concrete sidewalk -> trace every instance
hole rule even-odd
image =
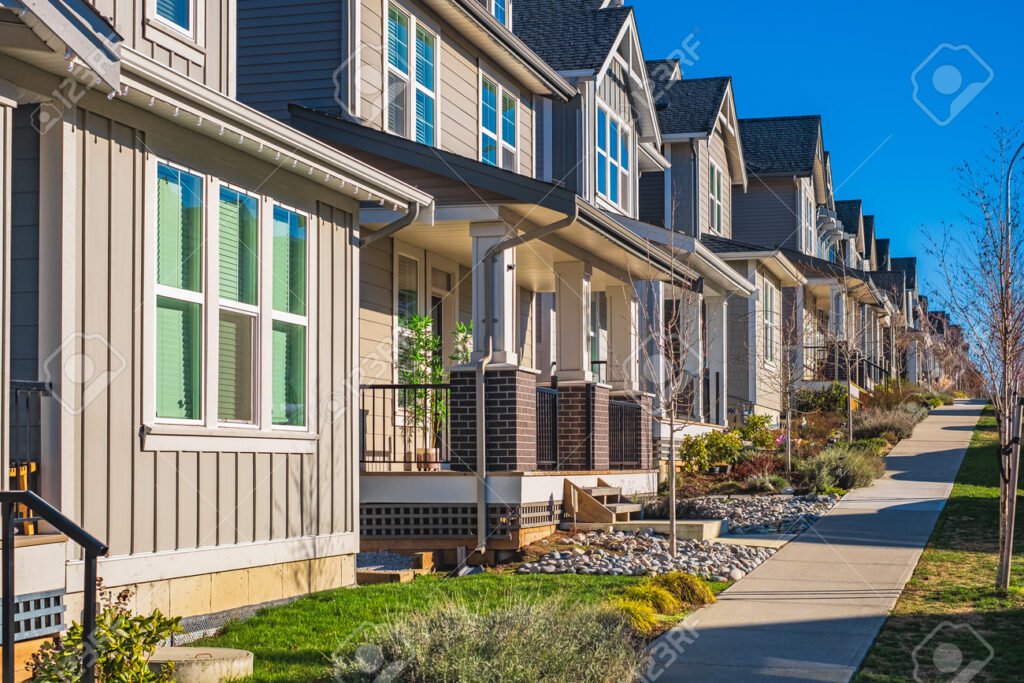
[[[654,662],[648,680],[664,683],[679,681],[717,682],[848,681],[856,671],[912,574],[949,493],[985,402],[965,402],[936,410],[917,427],[912,438],[899,443],[887,459],[886,475],[870,487],[851,492],[814,526],[720,596],[717,603],[698,611],[653,644]]]

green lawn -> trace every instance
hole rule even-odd
[[[367,629],[408,613],[426,608],[443,600],[457,599],[486,610],[504,604],[509,596],[538,601],[555,597],[578,603],[598,603],[642,579],[631,577],[565,575],[525,575],[489,573],[465,578],[447,579],[440,576],[422,577],[409,584],[390,584],[338,590],[310,596],[284,606],[266,609],[250,619],[228,625],[221,633],[196,644],[238,648],[254,652],[256,669],[253,682],[306,682],[328,680],[330,654],[340,648],[351,650],[360,644],[360,635]],[[717,594],[726,584],[711,584]]]
[[[914,680],[914,649],[941,624],[969,625],[986,640],[994,651],[994,656],[973,681],[1003,681],[1020,680],[1024,669],[1024,647],[1019,646],[1024,627],[1024,521],[1024,509],[1018,516],[1013,588],[1008,595],[1001,595],[994,589],[997,561],[996,549],[998,536],[998,467],[993,447],[997,438],[993,413],[986,411],[978,425],[947,505],[910,582],[867,657],[856,681],[889,682]],[[965,666],[970,661],[987,659],[989,651],[962,627],[956,632],[946,630],[931,642],[950,642],[962,650]],[[933,653],[927,646],[922,652]]]

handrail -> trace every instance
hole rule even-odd
[[[83,683],[94,683],[96,657],[93,648],[96,619],[96,594],[98,557],[108,554],[108,546],[97,539],[32,491],[22,490],[0,491],[0,509],[2,513],[2,585],[3,595],[2,616],[2,677],[3,683],[13,683],[15,667],[14,655],[15,643],[15,556],[15,510],[18,505],[27,506],[37,516],[46,521],[85,550],[84,601],[82,624],[86,644],[82,654]]]

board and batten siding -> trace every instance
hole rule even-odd
[[[731,238],[732,234],[732,205],[733,187],[728,158],[720,128],[722,124],[718,124],[713,135],[707,141],[699,140],[699,147],[701,151],[701,217],[702,229],[706,232],[715,233],[711,230],[710,163],[714,162],[721,170],[723,175],[722,199],[723,203],[722,229],[720,234],[724,237]]]
[[[339,0],[326,0],[283,3],[269,0],[238,0],[238,99],[275,118],[289,120],[288,104],[293,103],[333,114],[341,113],[344,82],[341,70],[350,58],[343,53],[346,3]]]
[[[195,0],[201,11],[201,16],[196,19],[196,37],[193,39],[161,24],[155,17],[155,0],[89,0],[99,14],[108,19],[124,41],[124,45],[198,82],[229,96],[234,96],[236,40],[236,0]]]
[[[356,288],[359,269],[350,214],[334,206],[356,207],[345,199],[293,174],[274,174],[270,165],[116,102],[78,110],[74,141],[78,183],[75,231],[77,284],[71,306],[75,329],[80,331],[79,350],[96,364],[96,373],[112,373],[105,389],[87,401],[81,389],[63,398],[82,408],[73,420],[75,515],[87,530],[109,543],[111,556],[214,547],[357,532],[358,439],[355,414],[336,419],[320,405],[308,406],[309,419],[319,421],[315,446],[289,451],[279,432],[267,451],[222,448],[145,451],[140,437],[144,391],[144,328],[146,302],[144,293],[147,201],[147,156],[153,154],[241,187],[258,188],[264,195],[308,213],[317,251],[309,255],[318,272],[311,282],[317,303],[309,312],[313,339],[309,349],[319,368],[311,379],[319,403],[348,395],[356,354]]]
[[[39,379],[39,247],[40,135],[31,122],[37,107],[26,105],[13,110],[11,198],[10,273],[10,370],[12,379],[35,381]]]

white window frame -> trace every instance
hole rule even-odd
[[[510,151],[513,155],[513,168],[505,169],[518,173],[520,169],[520,147],[518,143],[520,134],[521,103],[517,92],[505,85],[502,81],[487,70],[481,69],[478,78],[478,115],[479,127],[477,144],[478,148],[478,160],[490,166],[490,162],[484,159],[482,137],[486,136],[496,141],[497,150],[497,162],[495,166],[499,168],[506,168],[502,165],[503,151]],[[489,131],[484,127],[483,118],[483,97],[485,80],[497,89],[496,102],[496,133]],[[504,97],[510,98],[515,103],[515,123],[514,138],[511,142],[505,139],[503,120]]]
[[[720,166],[713,160],[709,158],[709,224],[710,230],[718,234],[723,234],[725,220],[724,201],[724,174]]]
[[[613,209],[629,212],[635,200],[635,192],[633,186],[633,180],[635,176],[636,157],[632,127],[628,124],[598,97],[595,97],[597,104],[595,115],[595,136],[594,140],[595,158],[595,169],[594,184],[597,197]],[[610,154],[598,147],[600,112],[605,113],[605,140],[610,152],[611,128],[613,121],[619,127],[618,159],[612,159]],[[612,169],[618,174],[619,190],[617,200],[612,199],[610,195]],[[628,135],[629,169],[622,169],[622,159],[623,139]],[[599,166],[605,163],[606,177],[606,185],[603,192],[599,185]],[[625,193],[623,188],[629,188]]]
[[[762,282],[762,293],[764,301],[762,305],[764,357],[766,365],[773,366],[777,359],[777,348],[778,342],[776,321],[778,313],[778,296],[777,289],[772,282],[765,277]]]
[[[433,140],[426,144],[436,148],[440,146],[440,122],[441,118],[439,89],[441,62],[441,49],[440,32],[438,28],[421,19],[412,11],[401,3],[390,0],[384,7],[383,27],[384,45],[383,51],[384,81],[382,85],[385,104],[383,108],[383,124],[386,131],[396,135],[401,134],[390,127],[389,120],[390,95],[389,88],[390,76],[393,75],[405,81],[405,101],[406,133],[403,137],[416,141],[416,94],[421,92],[430,97],[434,104]],[[389,12],[392,7],[408,19],[408,53],[406,57],[409,72],[404,73],[393,65],[390,59],[389,24]],[[433,84],[429,87],[419,83],[415,76],[416,54],[416,34],[421,29],[434,38],[434,53]]]
[[[492,16],[500,23],[510,30],[512,29],[512,4],[513,0],[501,0],[504,6],[506,20],[503,22],[497,15],[498,0],[487,0],[487,7]]]
[[[313,446],[299,446],[289,440],[300,438],[311,443],[316,436],[317,418],[315,411],[317,364],[315,350],[318,273],[313,255],[317,253],[316,224],[313,214],[151,153],[146,160],[147,183],[146,248],[144,259],[143,359],[143,422],[154,443],[166,444],[170,438],[184,450],[215,450],[232,449],[232,438],[242,439],[237,448],[254,449],[245,437],[280,437],[281,446],[266,442],[270,448],[287,447],[296,452],[310,452]],[[157,169],[160,164],[200,177],[203,184],[203,215],[202,293],[191,292],[157,284]],[[200,418],[195,420],[157,417],[156,412],[156,320],[157,296],[167,296],[201,305]],[[219,286],[219,203],[221,186],[257,198],[260,259],[257,279],[258,307],[221,300]],[[254,362],[254,423],[220,422],[219,417],[219,316],[222,308],[233,311],[256,311]],[[305,425],[274,425],[272,417],[272,384],[268,379],[272,372],[272,325],[275,320],[303,325],[306,329]],[[306,314],[300,315],[273,311],[273,258],[266,258],[273,246],[273,209],[277,205],[306,219]],[[144,450],[166,450],[163,446],[144,445]],[[214,437],[213,444],[206,437]]]
[[[145,0],[145,18],[143,26],[143,38],[156,44],[201,66],[205,65],[206,57],[206,0],[190,0],[189,10],[190,14],[190,27],[186,29],[163,17],[157,11],[157,0]]]

